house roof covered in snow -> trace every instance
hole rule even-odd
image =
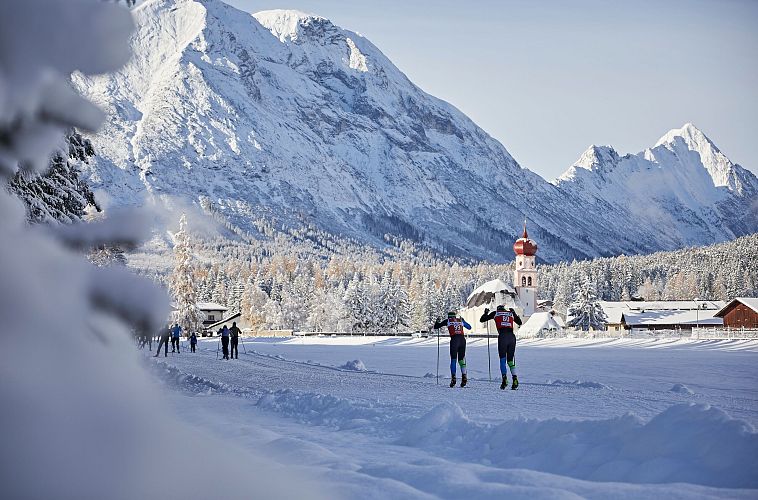
[[[237,313],[231,315],[217,322],[207,326],[203,328],[205,328],[209,330],[213,330],[218,327],[222,327],[222,325],[230,321],[238,320],[241,316],[241,312],[237,312]]]
[[[467,299],[466,307],[477,307],[486,304],[492,303],[498,299],[497,294],[501,294],[515,296],[515,289],[510,285],[499,279],[495,279],[485,283],[474,290]]]
[[[699,325],[723,325],[723,319],[714,316],[717,311],[711,310],[648,310],[646,311],[624,311],[622,320],[626,325],[634,327],[639,326],[688,325],[688,326]]]
[[[224,306],[217,303],[209,302],[200,302],[196,304],[200,310],[207,311],[226,311],[229,309]]]
[[[707,300],[697,301],[691,300],[689,301],[599,301],[600,305],[605,313],[609,324],[621,324],[622,314],[635,312],[660,311],[692,311],[699,310],[703,312],[714,312],[724,307],[725,301],[715,301]]]
[[[727,312],[737,304],[740,303],[748,307],[757,313],[758,313],[758,298],[737,297],[721,308],[715,315],[719,317],[723,317]]]
[[[558,322],[553,314],[549,312],[538,312],[531,315],[527,321],[518,329],[518,335],[521,337],[528,337],[537,336],[541,331],[548,330],[554,331],[563,329],[562,327]]]

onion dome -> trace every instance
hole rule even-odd
[[[537,244],[533,240],[529,239],[526,228],[526,221],[524,224],[524,228],[522,237],[517,240],[514,244],[513,248],[516,255],[534,256],[537,251]]]

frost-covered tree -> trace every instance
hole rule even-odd
[[[95,154],[91,142],[73,130],[67,137],[65,151],[56,152],[50,161],[49,169],[43,173],[19,170],[8,184],[8,189],[22,200],[26,206],[28,220],[33,223],[46,222],[61,222],[68,223],[82,219],[88,206],[100,211],[93,193],[85,181],[79,177],[79,165],[86,162]]]
[[[274,298],[270,297],[266,302],[263,310],[265,318],[266,324],[270,329],[278,330],[286,327],[282,314],[281,304]]]
[[[247,322],[253,330],[259,330],[265,325],[266,321],[265,306],[269,296],[255,283],[249,282],[242,296],[241,303],[241,312],[247,318]]]
[[[192,264],[193,258],[189,232],[188,234],[186,215],[182,213],[179,230],[174,236],[174,252],[175,266],[169,280],[169,288],[174,301],[175,310],[173,314],[173,320],[179,323],[183,328],[186,335],[200,331],[203,319],[203,314],[197,306],[197,294],[194,281],[194,272]]]
[[[588,277],[574,298],[574,302],[568,307],[568,315],[569,319],[567,326],[585,331],[591,330],[606,330],[607,319],[597,297],[595,290],[595,286]]]

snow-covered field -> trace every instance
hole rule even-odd
[[[623,340],[549,340],[521,341],[516,356],[522,384],[518,391],[499,391],[496,354],[493,348],[493,382],[488,381],[486,339],[469,339],[468,359],[470,387],[449,389],[445,338],[440,349],[440,385],[435,384],[437,341],[422,339],[343,337],[245,340],[238,360],[216,360],[217,340],[201,340],[198,352],[150,359],[178,416],[205,431],[267,456],[275,464],[301,467],[322,481],[326,497],[367,498],[533,498],[714,497],[755,498],[758,493],[758,436],[753,428],[758,422],[758,341]]]

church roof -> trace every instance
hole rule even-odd
[[[467,299],[466,307],[477,307],[481,305],[493,303],[492,302],[497,299],[496,294],[500,293],[512,296],[516,294],[514,288],[498,278],[485,283],[474,290]]]
[[[529,239],[526,227],[526,221],[524,224],[523,234],[521,238],[517,239],[513,246],[514,252],[518,255],[534,256],[536,254],[538,247],[534,240]]]

